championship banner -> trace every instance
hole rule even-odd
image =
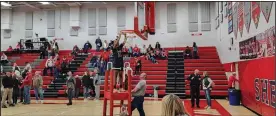
[[[275,53],[275,27],[274,26],[265,32],[267,37],[266,36],[267,48],[267,56],[273,56]]]
[[[274,2],[261,2],[261,9],[267,22],[269,21],[269,19],[272,7],[273,3]]]
[[[236,2],[233,7],[233,30],[235,38],[236,39],[237,39],[238,25],[238,11],[237,13],[238,9],[238,2]]]
[[[232,2],[227,2],[227,9],[228,23],[228,34],[232,33],[233,31],[233,21],[232,8]]]
[[[241,37],[242,37],[244,24],[244,17],[243,19],[244,15],[244,9],[243,11],[244,3],[244,2],[239,2],[238,9],[238,26]]]
[[[260,13],[260,2],[251,2],[252,12],[251,10],[252,14],[251,12],[252,16],[252,18],[254,22],[256,29],[257,29],[259,21]]]
[[[248,33],[249,33],[250,26],[251,20],[251,2],[244,2],[244,19],[246,28]]]

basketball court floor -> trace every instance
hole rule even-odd
[[[91,100],[87,101],[81,100],[74,100],[72,106],[66,106],[67,100],[46,100],[45,99],[44,104],[36,104],[34,99],[32,102],[30,105],[26,105],[18,104],[17,106],[4,109],[2,107],[2,116],[102,116],[103,100]],[[230,106],[227,100],[212,100],[212,109],[208,110],[203,109],[206,105],[206,100],[201,100],[200,105],[201,108],[196,108],[192,109],[190,103],[189,99],[186,99],[182,102],[184,102],[186,111],[192,116],[255,116],[257,115],[242,106]],[[160,100],[161,99],[157,100],[151,99],[150,98],[144,101],[144,108],[146,115],[147,116],[160,116],[162,103]],[[114,112],[114,116],[119,115],[119,108],[115,108]],[[139,114],[137,110],[133,111],[133,116],[139,116]]]

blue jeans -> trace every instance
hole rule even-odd
[[[24,86],[24,101],[26,104],[30,104],[30,91],[31,87],[29,86]]]
[[[59,71],[55,66],[54,68],[54,78],[57,79],[59,75]]]
[[[89,97],[90,93],[89,95],[90,90],[89,87],[83,87],[83,94],[84,98],[85,98]]]
[[[156,63],[156,61],[154,57],[150,57],[150,60],[154,63]]]
[[[96,46],[96,50],[97,52],[100,51],[100,46]]]
[[[207,105],[210,106],[211,106],[211,95],[210,97],[211,92],[210,88],[206,88],[208,89],[204,89],[205,95],[207,101]]]
[[[43,92],[42,88],[34,88],[36,100],[40,100],[38,99],[43,100],[44,99]],[[39,93],[40,99],[38,96]]]

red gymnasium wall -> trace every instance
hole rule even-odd
[[[239,71],[240,87],[242,94],[242,104],[247,107],[260,114],[266,116],[274,116],[275,114],[276,101],[275,94],[276,96],[275,79],[275,58],[274,56],[272,57],[268,57],[254,60],[242,61],[238,63],[239,67]]]

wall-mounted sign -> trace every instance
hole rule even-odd
[[[233,22],[232,9],[232,2],[227,2],[227,9],[228,23],[228,34],[231,34],[233,31]]]
[[[244,2],[239,2],[238,9],[238,27],[239,29],[240,35],[242,38],[244,23],[244,11],[243,6],[244,8]]]
[[[237,39],[238,25],[238,3],[236,2],[233,7],[233,30],[235,38],[236,39]]]
[[[274,2],[261,2],[261,9],[267,22],[269,21],[269,19],[272,7],[273,3]]]

